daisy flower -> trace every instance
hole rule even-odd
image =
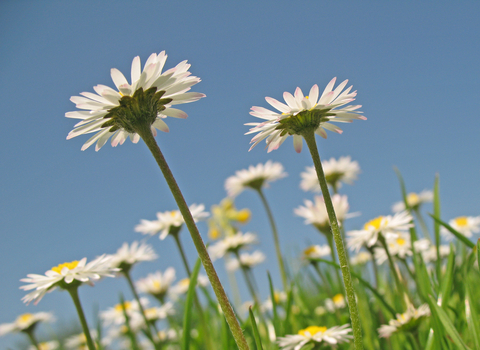
[[[287,294],[284,292],[275,290],[273,295],[274,299],[276,305],[280,305],[286,302],[287,300]],[[262,303],[261,308],[262,312],[265,312],[273,310],[273,305],[272,300],[270,296],[268,296],[266,300]]]
[[[37,313],[26,313],[19,316],[17,318],[13,323],[6,323],[0,325],[0,336],[2,336],[9,333],[28,332],[32,331],[39,323],[44,322],[53,322],[55,319],[52,313],[44,312]]]
[[[250,210],[246,208],[239,210],[236,209],[232,198],[228,197],[222,200],[219,205],[214,205],[211,207],[212,217],[209,219],[208,224],[209,230],[208,235],[210,239],[215,240],[225,236],[234,235],[239,230],[234,226],[237,224],[245,224],[250,220],[251,216]]]
[[[139,262],[144,261],[152,261],[158,258],[153,249],[150,245],[143,243],[139,243],[138,241],[134,241],[130,246],[126,242],[119,248],[115,254],[111,255],[111,263],[112,267],[120,268],[122,270],[129,270],[131,266]]]
[[[365,224],[363,230],[356,230],[347,232],[348,237],[347,242],[347,246],[357,252],[364,246],[371,247],[377,243],[379,233],[381,234],[386,238],[398,236],[398,232],[407,230],[414,225],[412,223],[413,217],[406,211],[397,213],[393,216],[380,216],[370,221]]]
[[[225,182],[225,189],[230,197],[234,197],[241,193],[244,189],[249,188],[259,190],[263,187],[268,187],[269,183],[287,176],[282,165],[278,162],[273,162],[270,160],[264,164],[260,163],[256,166],[249,166],[249,168],[236,171],[235,175],[228,178]]]
[[[307,128],[314,128],[315,133],[327,139],[326,129],[341,134],[342,130],[330,122],[339,122],[348,123],[356,119],[367,120],[356,111],[361,105],[342,106],[353,101],[357,91],[350,92],[352,86],[342,92],[348,81],[344,81],[333,90],[336,78],[329,82],[319,99],[319,89],[316,84],[311,88],[308,96],[304,96],[302,91],[298,86],[293,95],[288,92],[284,92],[283,96],[287,104],[281,102],[270,97],[265,98],[270,105],[280,111],[279,113],[257,106],[252,107],[250,114],[266,121],[259,123],[248,123],[244,125],[254,126],[246,134],[259,133],[251,139],[252,146],[250,150],[265,138],[269,152],[278,148],[289,135],[293,135],[294,148],[299,153],[302,148],[302,136],[299,134]]]
[[[360,172],[360,168],[358,162],[352,161],[350,156],[341,157],[337,160],[334,158],[324,161],[322,161],[322,165],[327,183],[335,190],[340,188],[342,183],[353,184],[353,181],[357,179],[357,177]],[[306,167],[306,171],[301,173],[301,177],[300,188],[305,191],[320,192],[320,187],[317,175],[314,166]]]
[[[480,216],[474,217],[470,217],[462,216],[454,219],[450,220],[448,224],[454,229],[465,236],[469,238],[473,237],[473,233],[477,233],[480,232]],[[449,231],[446,228],[442,227],[441,232],[445,239],[450,240],[454,239],[454,235]]]
[[[148,275],[144,278],[137,281],[136,286],[140,292],[146,293],[151,295],[161,300],[165,297],[172,283],[175,279],[175,269],[172,267],[168,267],[163,273],[159,271]]]
[[[194,102],[206,96],[202,93],[188,92],[192,86],[200,82],[200,78],[190,75],[189,69],[190,65],[185,61],[162,73],[167,57],[163,50],[158,55],[154,53],[148,58],[142,72],[140,59],[137,55],[133,60],[131,70],[131,85],[123,74],[115,68],[111,69],[111,76],[117,90],[104,85],[98,85],[93,88],[97,94],[87,92],[79,93],[83,96],[72,96],[70,100],[82,111],[66,112],[65,117],[81,120],[68,135],[67,139],[86,134],[95,133],[82,147],[83,151],[96,142],[96,152],[111,138],[111,143],[114,147],[123,143],[129,137],[136,144],[140,138],[135,127],[140,123],[148,123],[154,136],[157,129],[168,133],[169,129],[164,121],[165,117],[186,118],[187,114],[181,110],[171,107],[178,104]],[[135,112],[141,110],[140,116]]]
[[[154,323],[159,320],[165,319],[169,316],[175,314],[175,311],[172,302],[168,302],[163,305],[159,307],[154,307],[145,309],[145,314],[146,318],[149,323]],[[143,317],[142,318],[139,313],[137,316],[133,317],[130,321],[130,325],[132,329],[139,330],[143,328],[145,324]]]
[[[58,341],[49,341],[47,342],[42,342],[38,344],[38,349],[37,347],[33,345],[29,346],[28,350],[54,350],[58,349],[59,345],[60,345]]]
[[[278,345],[280,346],[280,350],[301,350],[306,344],[323,345],[328,345],[334,348],[336,348],[338,344],[349,341],[352,337],[352,336],[348,334],[352,329],[347,324],[340,326],[336,326],[331,328],[315,326],[310,326],[301,330],[295,335],[288,335],[285,337],[278,337]]]
[[[171,287],[169,292],[173,299],[178,299],[179,296],[184,294],[187,293],[190,284],[190,280],[189,278],[185,278],[181,280],[177,283],[177,284]],[[207,276],[203,275],[198,275],[197,280],[197,286],[205,287],[208,285],[209,281]]]
[[[84,350],[88,350],[87,341],[87,339],[84,333],[80,333],[66,338],[65,342],[65,346],[67,349]],[[94,328],[89,331],[90,333],[92,338],[95,339],[97,338],[97,332]]]
[[[324,199],[322,196],[315,196],[314,201],[306,200],[304,202],[305,206],[301,206],[295,209],[294,208],[294,213],[298,216],[305,218],[305,225],[313,224],[319,231],[330,235],[330,223]],[[334,194],[332,197],[332,202],[339,225],[345,219],[353,215],[348,215],[349,206],[347,196],[345,195]]]
[[[260,251],[256,251],[250,254],[246,253],[240,254],[240,262],[238,259],[234,258],[228,261],[225,268],[229,271],[235,271],[241,266],[249,269],[261,263],[266,259],[265,255]]]
[[[372,258],[371,254],[363,251],[362,251],[355,255],[356,256],[351,257],[350,261],[352,265],[363,265],[372,260]]]
[[[125,323],[124,308],[127,315],[130,319],[138,318],[142,318],[139,304],[135,299],[131,301],[126,301],[122,303],[118,304],[112,307],[107,310],[100,313],[100,318],[104,321],[105,325],[112,325],[110,324],[120,325]],[[147,298],[140,298],[140,302],[144,308],[148,306],[149,302]]]
[[[437,260],[438,258],[436,246],[431,244],[430,240],[424,238],[414,242],[414,249],[421,254],[423,259],[425,263],[433,262]],[[440,245],[439,248],[440,258],[442,259],[446,257],[450,254],[450,246],[446,245]]]
[[[386,338],[397,332],[408,331],[416,329],[424,318],[430,315],[430,310],[427,304],[424,304],[417,309],[415,309],[413,305],[409,304],[405,313],[396,315],[396,319],[390,320],[388,325],[382,325],[378,330],[380,337]]]
[[[45,275],[32,274],[26,275],[29,277],[20,280],[29,284],[20,287],[20,289],[27,290],[35,289],[21,299],[25,302],[28,303],[35,299],[35,305],[40,301],[47,292],[50,292],[59,287],[63,289],[68,289],[86,283],[93,285],[93,281],[99,280],[103,277],[114,277],[114,273],[120,269],[112,267],[110,262],[111,256],[103,255],[86,264],[86,257],[79,261],[75,261],[64,263],[54,267],[50,270],[46,271]]]
[[[162,241],[170,234],[175,234],[179,232],[184,222],[184,219],[179,210],[172,210],[174,211],[160,212],[157,213],[157,220],[150,221],[142,219],[140,223],[135,227],[135,231],[144,234],[155,235],[161,232],[159,237]],[[205,207],[203,204],[198,205],[193,203],[189,208],[189,209],[195,222],[202,220],[209,216],[209,213],[204,211]]]
[[[341,309],[346,307],[346,302],[344,296],[341,294],[336,294],[336,295],[331,298],[333,299],[327,298],[325,301],[325,307],[328,311],[333,313],[337,309]]]
[[[424,190],[418,194],[412,192],[407,195],[407,203],[410,208],[414,210],[418,209],[422,204],[432,202],[433,200],[433,192],[429,190]],[[406,210],[404,200],[396,203],[392,206],[392,210],[394,213]]]
[[[402,259],[412,255],[412,249],[410,235],[405,233],[399,232],[396,237],[389,236],[386,240],[387,246],[391,256],[396,256]],[[389,259],[388,258],[387,253],[383,247],[375,247],[374,254],[378,265],[380,265]]]
[[[312,245],[304,250],[303,253],[303,259],[311,261],[315,261],[315,259],[331,256],[331,248],[327,245]]]
[[[244,234],[241,232],[239,232],[234,235],[226,237],[223,239],[212,245],[208,249],[208,251],[212,260],[213,261],[217,259],[221,258],[228,252],[235,252],[246,246],[257,242],[257,236],[254,234],[248,232]]]

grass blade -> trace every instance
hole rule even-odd
[[[195,295],[195,290],[197,282],[197,278],[200,270],[201,262],[200,258],[198,258],[193,270],[190,280],[185,304],[185,309],[183,323],[182,348],[182,350],[188,350],[190,345],[190,335],[192,314],[192,310],[193,302]]]
[[[263,350],[263,348],[260,336],[257,325],[255,319],[252,309],[251,305],[249,308],[249,314],[251,323],[253,330],[254,337],[257,350]]]
[[[431,214],[428,214],[439,224],[444,227],[453,234],[463,243],[468,247],[472,249],[475,247],[475,244],[472,242],[466,237],[452,227],[448,224],[439,219],[435,216]]]

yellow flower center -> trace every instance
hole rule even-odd
[[[131,309],[132,305],[132,303],[128,301],[127,301],[122,304],[118,304],[114,306],[115,311],[119,312],[123,312],[123,308],[125,308],[125,310],[127,310]]]
[[[220,232],[217,228],[213,228],[209,230],[208,235],[210,239],[215,240],[219,238],[220,236]]]
[[[233,209],[234,207],[234,203],[230,198],[226,198],[221,201],[221,204],[225,210]]]
[[[467,217],[463,216],[461,217],[455,218],[454,221],[455,222],[457,226],[462,227],[466,227],[468,223]]]
[[[170,213],[171,217],[175,217],[177,213],[175,212],[177,211],[171,211]]]
[[[27,313],[20,315],[17,319],[17,323],[27,323],[33,318],[33,314],[29,313]]]
[[[67,262],[54,267],[51,270],[58,273],[59,274],[61,274],[62,269],[65,267],[66,267],[70,270],[71,270],[77,267],[79,261],[74,261],[70,262]]]
[[[181,279],[183,280],[179,281],[179,285],[183,286],[184,287],[188,287],[190,282],[190,279],[188,278],[184,278],[186,279]]]
[[[343,304],[344,302],[344,296],[342,294],[339,294],[335,295],[332,299],[333,303],[336,305]]]
[[[308,247],[308,248],[304,250],[304,255],[308,256],[316,252],[316,248],[315,246],[312,246]]]
[[[402,238],[397,238],[396,241],[397,244],[401,246],[402,246],[406,244],[406,240]]]
[[[48,342],[43,342],[38,344],[39,348],[39,350],[48,350],[52,348],[50,347]]]
[[[298,334],[304,336],[312,336],[320,332],[324,333],[327,329],[327,327],[310,326],[305,329],[299,331]]]
[[[415,193],[409,193],[407,197],[407,203],[408,203],[410,207],[414,207],[418,205],[420,201],[420,200],[419,196]]]
[[[155,280],[153,282],[153,287],[158,290],[159,289],[161,288],[161,283],[159,282],[161,281]]]
[[[279,304],[281,300],[281,296],[279,292],[275,291],[274,294],[274,300],[276,304]]]
[[[368,222],[364,225],[364,230],[368,230],[372,227],[377,230],[379,229],[383,219],[385,218],[382,216],[380,216]]]
[[[237,216],[237,221],[238,221],[243,224],[248,222],[250,219],[251,215],[250,210],[246,209],[241,209],[243,210],[238,211]]]

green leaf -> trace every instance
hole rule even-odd
[[[478,312],[475,308],[476,304],[476,300],[472,299],[471,283],[467,277],[466,292],[465,309],[467,322],[470,333],[475,345],[475,349],[480,349],[480,320]]]
[[[270,273],[267,270],[268,282],[269,280],[270,295],[272,303],[273,319],[274,329],[275,327],[276,332],[279,332],[280,319],[278,315],[277,308],[277,304],[275,298],[275,293]]]
[[[472,249],[475,247],[475,244],[462,234],[456,230],[448,224],[444,222],[435,216],[431,214],[429,214],[434,220],[444,227],[453,234],[463,243],[468,247]]]
[[[189,285],[185,305],[185,309],[183,321],[182,349],[183,350],[188,350],[190,345],[191,322],[192,316],[193,303],[195,295],[195,290],[197,282],[197,279],[201,265],[201,260],[198,258],[193,270],[192,274],[190,278]]]
[[[249,310],[249,314],[251,323],[253,330],[255,342],[257,350],[263,350],[263,348],[260,336],[258,329],[253,312],[252,313],[252,308],[250,305]]]
[[[447,308],[451,293],[452,289],[455,264],[455,255],[453,246],[452,244],[448,260],[446,272],[442,279],[441,293],[442,301],[442,308],[445,309]]]
[[[440,247],[441,240],[440,235],[440,224],[434,220],[434,227],[435,243],[437,255],[436,268],[437,275],[437,279],[440,280],[441,270]],[[434,184],[434,189],[433,208],[435,217],[441,217],[440,208],[440,204],[439,181],[439,176],[440,175],[436,174]]]

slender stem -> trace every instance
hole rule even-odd
[[[372,263],[374,274],[375,281],[375,285],[377,289],[381,286],[379,284],[378,267],[376,261],[373,247],[366,247],[370,254],[372,259]]]
[[[329,234],[326,235],[328,243],[330,247],[332,262],[335,263],[337,262],[335,251],[336,250],[334,245],[333,236],[333,235],[329,233]],[[337,281],[339,285],[340,290],[341,288],[342,280],[338,269],[334,269],[337,277]],[[348,257],[347,255],[347,259],[348,261]]]
[[[385,239],[381,233],[379,233],[378,238],[378,240],[381,244],[386,252],[391,271],[394,276],[395,282],[398,290],[401,295],[401,301],[403,307],[407,306],[405,304],[404,297],[405,291],[403,286],[400,280],[397,269],[394,262],[389,250]]]
[[[430,235],[427,227],[422,215],[421,214],[419,209],[418,208],[414,210],[421,227],[425,238],[427,238],[431,243],[432,241],[432,239]]]
[[[317,273],[320,277],[323,282],[325,290],[326,289],[327,289],[327,293],[331,298],[334,295],[327,280],[325,276],[320,269],[317,261],[316,263],[315,261],[311,263]]]
[[[40,350],[40,348],[39,344],[34,335],[34,333],[33,329],[29,329],[28,331],[24,331],[28,337],[34,347],[38,350]]]
[[[338,223],[331,198],[329,192],[322,166],[315,139],[314,129],[308,129],[302,135],[306,142],[311,154],[325,203],[336,248],[342,272],[352,325],[354,341],[354,350],[362,350],[363,348],[362,332],[358,309],[355,296],[355,292],[351,275],[348,261]]]
[[[249,291],[257,308],[260,308],[260,303],[256,291],[248,273],[248,268],[242,265],[241,265],[239,253],[240,252],[236,251],[234,253],[238,261],[243,274]]]
[[[154,157],[162,172],[173,195],[186,224],[203,265],[226,319],[234,338],[240,350],[250,350],[241,328],[230,304],[227,296],[220,281],[209,256],[200,234],[197,228],[191,213],[179,188],[173,175],[170,170],[166,161],[151,132],[150,126],[146,125],[143,129],[138,128],[137,132],[142,138]]]
[[[87,345],[89,350],[96,350],[93,340],[90,334],[89,328],[83,311],[78,294],[78,286],[76,286],[71,288],[67,289],[75,305],[80,321],[84,334],[86,338]]]
[[[266,210],[267,214],[271,227],[274,240],[275,248],[278,262],[280,270],[284,291],[288,291],[288,283],[284,263],[280,247],[279,239],[277,230],[276,226],[271,210],[265,197],[260,187],[259,189],[256,189]]]
[[[177,233],[172,235],[175,240],[177,247],[179,251],[186,271],[190,279],[191,275],[191,270],[188,263],[184,250],[179,237],[179,234]]]

